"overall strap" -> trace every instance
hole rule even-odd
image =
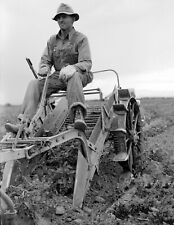
[[[70,39],[70,42],[73,46],[75,42],[76,42],[78,33],[75,31],[72,35]]]
[[[56,45],[57,39],[57,35],[53,35],[52,37],[51,35],[50,41],[50,45],[52,51],[53,49]]]

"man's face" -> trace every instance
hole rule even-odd
[[[66,14],[59,14],[57,17],[57,21],[59,25],[60,29],[65,30],[66,30],[72,27],[74,21],[74,17],[71,16]]]

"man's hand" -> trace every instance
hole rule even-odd
[[[67,81],[73,76],[76,71],[76,70],[75,66],[71,65],[69,65],[67,66],[62,68],[60,72],[59,77],[60,79],[66,82]]]
[[[42,67],[39,69],[38,75],[42,77],[46,77],[49,71],[49,68],[46,66]]]

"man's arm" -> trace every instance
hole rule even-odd
[[[79,54],[78,59],[78,63],[74,64],[74,66],[78,69],[79,69],[83,72],[90,71],[92,66],[92,62],[91,57],[90,49],[87,37],[84,36],[84,37],[80,42],[78,45],[78,52]]]
[[[46,75],[47,73],[51,71],[51,67],[53,66],[52,57],[52,51],[50,46],[51,38],[50,38],[45,49],[44,50],[43,54],[42,54],[39,66],[39,69],[38,74],[42,76]]]

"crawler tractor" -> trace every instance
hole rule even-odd
[[[5,210],[9,209],[11,214],[15,213],[14,206],[12,202],[5,193],[10,184],[15,161],[20,161],[23,157],[29,160],[44,152],[54,149],[70,140],[78,139],[82,145],[78,152],[73,197],[73,206],[81,208],[86,194],[95,173],[99,168],[99,163],[104,150],[104,146],[107,141],[111,141],[114,151],[112,155],[112,160],[119,163],[125,171],[135,172],[137,161],[137,155],[140,154],[141,120],[139,102],[135,97],[134,89],[121,89],[119,81],[119,77],[116,71],[112,70],[103,70],[94,72],[94,77],[101,73],[107,74],[108,71],[113,72],[116,79],[112,81],[115,85],[110,95],[104,98],[100,88],[88,89],[84,89],[84,95],[99,95],[99,100],[91,101],[87,101],[87,115],[85,119],[88,129],[84,132],[77,130],[69,126],[70,122],[66,96],[66,92],[61,92],[53,94],[49,99],[46,98],[47,78],[46,78],[41,101],[37,111],[28,128],[21,121],[21,126],[17,134],[7,133],[0,143],[0,165],[2,165],[3,173],[0,192],[1,200],[1,207]]]

